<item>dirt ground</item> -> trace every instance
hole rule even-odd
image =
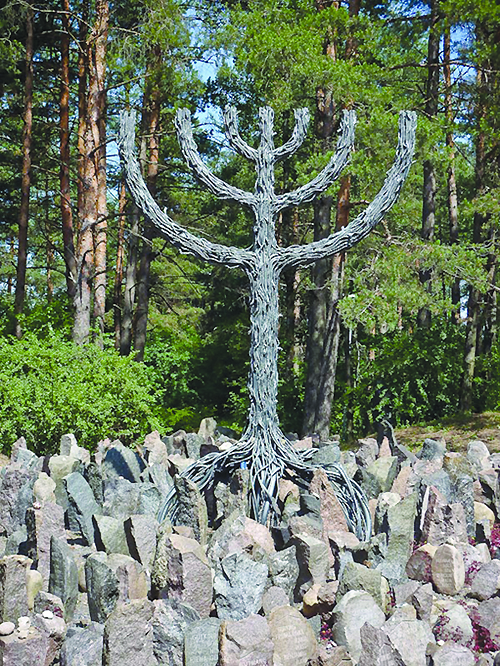
[[[500,451],[500,412],[485,412],[485,413],[465,416],[459,416],[442,420],[433,424],[429,424],[422,426],[409,426],[395,430],[397,440],[412,450],[418,449],[426,438],[444,438],[450,451],[466,452],[468,443],[474,440],[481,440],[487,445],[491,453]]]

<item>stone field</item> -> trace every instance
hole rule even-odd
[[[322,442],[312,456],[317,465],[340,463],[365,490],[374,522],[370,541],[361,543],[347,528],[343,514],[324,471],[318,468],[307,488],[296,485],[293,477],[281,479],[279,499],[282,522],[269,528],[248,518],[249,470],[239,469],[205,494],[176,474],[207,451],[233,446],[228,432],[221,433],[212,419],[204,419],[197,434],[180,431],[164,439],[153,431],[136,451],[106,439],[92,456],[70,433],[61,438],[59,455],[39,457],[27,449],[22,438],[13,445],[11,458],[0,470],[0,666],[403,666],[499,666],[500,641],[500,456],[480,441],[470,441],[465,455],[448,450],[445,441],[426,439],[417,455],[389,440],[361,439],[353,451],[341,451],[336,441]],[[163,497],[175,485],[180,505],[178,524],[156,521]],[[312,448],[312,439],[294,442],[298,448]]]

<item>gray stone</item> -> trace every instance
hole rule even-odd
[[[188,605],[169,599],[162,599],[154,602],[154,612],[152,620],[153,632],[153,650],[158,666],[186,666],[183,660],[185,632],[190,625],[200,620],[198,613]]]
[[[472,623],[469,617],[467,610],[457,603],[447,604],[438,617],[440,621],[441,625],[439,629],[439,636],[440,640],[448,641],[467,646],[472,643],[474,633]]]
[[[3,666],[38,666],[46,664],[49,645],[47,636],[43,634],[34,628],[30,628],[26,633],[25,638],[21,640],[18,636],[16,632],[10,636],[0,637],[0,664]]]
[[[430,643],[435,643],[435,638],[428,623],[424,621],[413,619],[407,619],[402,615],[398,617],[394,615],[384,624],[384,630],[390,638],[392,643],[403,659],[405,666],[426,666],[427,662],[426,657],[427,648]]]
[[[17,529],[6,538],[4,555],[27,555],[28,551],[28,541],[26,524]]]
[[[141,474],[145,468],[145,463],[137,452],[125,446],[117,440],[107,450],[103,460],[102,465],[106,478],[121,477],[126,479],[131,482],[136,483],[140,482],[141,478]]]
[[[60,617],[64,617],[64,605],[62,599],[57,595],[41,590],[36,596],[34,603],[34,613],[42,614],[46,611],[49,611],[55,615]]]
[[[428,621],[430,620],[432,609],[434,595],[432,585],[430,582],[421,586],[412,596],[412,603],[416,611],[418,619]]]
[[[129,551],[127,543],[123,520],[119,518],[114,518],[109,516],[99,515],[93,515],[94,531],[94,537],[96,548],[106,552],[107,554],[118,553],[129,555]]]
[[[361,654],[358,662],[358,666],[373,666],[377,665],[390,666],[406,666],[406,664],[386,633],[382,629],[378,629],[366,622],[361,628],[360,632],[361,646]]]
[[[213,594],[212,579],[212,573],[202,546],[196,540],[176,534],[169,534],[166,539],[164,545],[164,558],[156,558],[152,573],[152,578],[156,591],[160,596],[175,599],[189,605],[197,611],[201,617],[208,617],[211,607]]]
[[[379,447],[376,439],[372,438],[367,438],[362,440],[358,440],[358,449],[355,455],[357,464],[361,467],[367,467],[374,462],[377,458],[379,450]]]
[[[81,534],[87,544],[91,546],[94,542],[94,530],[92,518],[94,515],[103,513],[96,501],[93,493],[89,485],[82,475],[78,472],[74,472],[63,478],[63,481],[68,500],[67,518],[69,529],[77,533]]]
[[[385,558],[377,567],[385,578],[394,583],[404,581],[406,578],[405,566],[411,554],[412,544],[414,537],[414,524],[417,507],[417,494],[413,493],[396,504],[387,510],[388,538],[387,554]]]
[[[196,539],[203,545],[207,544],[208,522],[207,507],[204,499],[196,484],[190,480],[179,476],[174,479],[174,483],[177,493],[178,507],[178,511],[176,515],[176,524],[188,526],[193,528]]]
[[[149,467],[154,466],[159,466],[165,469],[168,464],[168,459],[167,461],[168,454],[166,445],[162,440],[158,431],[153,431],[146,436],[143,446],[143,454],[147,462]]]
[[[186,627],[184,633],[184,661],[183,666],[218,666],[219,654],[219,630],[222,621],[218,618],[214,618],[210,617],[205,619],[193,622]]]
[[[266,619],[258,615],[252,615],[238,621],[229,621],[223,622],[220,629],[219,646],[219,666],[254,666],[258,664],[272,664],[274,648],[269,627]]]
[[[492,467],[491,461],[489,459],[490,453],[486,444],[479,440],[475,440],[468,443],[467,450],[467,458],[476,469],[478,471]]]
[[[103,623],[119,603],[125,603],[130,600],[147,598],[148,584],[147,578],[140,564],[130,557],[119,554],[113,554],[109,556],[102,552],[89,555],[86,561],[85,566],[86,583],[90,616],[93,621]]]
[[[185,437],[185,442],[188,459],[198,460],[200,457],[200,447],[206,442],[205,437],[195,433],[187,433]]]
[[[433,666],[474,666],[475,662],[474,654],[467,648],[452,642],[447,642],[436,650],[433,656]]]
[[[361,590],[369,593],[385,614],[389,597],[389,586],[387,580],[381,575],[380,571],[369,568],[361,564],[352,562],[346,564],[343,571],[338,590],[338,599],[351,590]]]
[[[138,514],[130,516],[125,522],[124,525],[125,534],[130,555],[144,566],[147,570],[151,570],[155,556],[157,537],[157,533],[159,525],[157,519],[151,516]]]
[[[47,639],[47,650],[45,660],[46,665],[52,664],[59,660],[59,655],[66,632],[66,623],[62,617],[54,615],[49,611],[45,611],[44,614],[35,614],[33,621],[33,626],[41,632]]]
[[[293,545],[270,555],[267,560],[269,568],[269,574],[273,585],[280,587],[287,593],[290,602],[294,600],[295,589],[299,575],[299,567],[297,562],[296,547]]]
[[[35,566],[42,576],[45,591],[49,589],[50,559],[50,546],[52,536],[57,537],[65,537],[64,510],[59,505],[51,502],[48,502],[39,508],[29,508],[26,513],[27,538],[28,550],[27,554],[33,561]]]
[[[7,465],[1,479],[0,488],[0,532],[8,536],[24,525],[26,509],[33,504],[33,486],[38,476],[37,472],[28,470],[24,468],[18,463]]]
[[[344,645],[356,662],[359,658],[362,650],[360,634],[361,627],[367,622],[376,628],[380,628],[385,622],[385,615],[372,597],[366,592],[353,590],[344,595],[333,611],[332,618],[332,632],[334,641],[339,645]]]
[[[78,445],[75,435],[71,433],[61,435],[60,443],[60,447],[59,454],[65,456],[69,456],[71,452],[72,447]]]
[[[64,604],[64,617],[68,623],[71,621],[75,610],[78,598],[78,568],[71,549],[64,539],[52,536],[50,546],[50,565],[49,588],[50,593],[59,596]]]
[[[432,560],[438,547],[427,543],[415,550],[408,560],[405,569],[407,575],[410,579],[426,583],[432,581]]]
[[[297,560],[299,567],[299,575],[298,586],[304,591],[313,584],[321,584],[326,581],[330,567],[328,546],[321,540],[305,534],[299,534],[293,539],[297,549]]]
[[[287,605],[289,605],[289,599],[287,593],[281,588],[276,586],[272,586],[266,590],[263,596],[262,603],[262,607],[265,615],[269,615],[271,611],[275,608]]]
[[[104,501],[102,514],[113,517],[125,519],[134,514],[141,513],[138,509],[139,503],[140,485],[120,477],[114,477],[104,482]]]
[[[271,611],[268,619],[272,640],[274,644],[274,659],[271,663],[281,666],[305,666],[315,659],[317,652],[317,642],[313,629],[296,608],[289,606],[282,606]]]
[[[489,631],[491,640],[496,644],[500,644],[500,597],[494,597],[479,604],[478,609],[479,625]]]
[[[463,587],[465,580],[465,571],[463,559],[461,554],[453,545],[445,544],[437,548],[432,561],[432,578],[434,585],[438,591],[443,594],[447,594],[452,596],[458,593]]]
[[[214,495],[216,500],[217,514],[217,518],[222,520],[228,517],[235,512],[241,514],[245,515],[249,513],[249,499],[250,473],[248,469],[237,469],[231,475],[228,481],[222,481],[217,484],[214,490]]]
[[[152,627],[153,605],[149,600],[132,600],[128,603],[116,607],[107,619],[104,630],[102,666],[136,666],[140,665],[156,666],[157,662],[153,650],[153,634]]]
[[[442,458],[446,451],[446,444],[443,439],[439,440],[435,440],[428,438],[424,440],[424,441],[419,457],[423,460],[433,460],[437,458]]]
[[[40,472],[37,479],[34,484],[33,489],[34,499],[43,505],[48,502],[55,503],[56,499],[54,492],[56,488],[56,482],[44,472]]]
[[[439,546],[448,541],[461,542],[467,542],[467,525],[464,507],[459,503],[449,504],[444,496],[433,488],[429,487],[424,498],[424,504],[422,510],[422,540],[434,545]]]
[[[500,588],[500,560],[495,559],[490,562],[482,565],[481,567],[474,577],[471,584],[471,596],[483,602],[496,594]]]
[[[72,626],[68,628],[65,640],[62,647],[60,656],[61,666],[102,666],[103,637],[104,629],[104,625],[93,622],[86,626]]]
[[[416,581],[412,580],[405,581],[407,582],[396,584],[393,589],[394,593],[395,606],[400,606],[403,604],[411,603],[413,596],[420,588],[420,584]]]
[[[387,457],[379,458],[370,464],[366,468],[362,468],[363,479],[362,484],[368,498],[376,498],[382,492],[389,492],[398,472],[399,463],[397,457],[393,456]]]
[[[162,494],[159,488],[150,482],[145,482],[138,485],[139,489],[138,500],[138,507],[131,513],[138,513],[136,514],[147,515],[156,518],[162,502]]]
[[[102,507],[104,503],[104,486],[101,467],[95,462],[91,462],[86,465],[85,466],[83,474],[85,479],[88,483],[93,493],[95,499],[99,506]]]
[[[216,432],[217,424],[216,420],[212,417],[208,417],[201,420],[198,431],[198,435],[205,440],[211,437],[215,437]]]
[[[27,557],[18,555],[9,555],[0,559],[0,622],[10,621],[16,622],[19,617],[28,615],[29,607],[27,585],[27,575],[32,563],[31,559]]]
[[[221,562],[219,568],[216,572],[214,581],[215,603],[218,617],[222,619],[241,619],[259,611],[262,605],[262,598],[267,581],[268,569],[267,565],[262,562],[255,562],[242,553],[235,553],[224,558]]]
[[[327,467],[330,465],[339,463],[341,457],[341,453],[338,444],[328,444],[316,450],[312,458],[312,462],[316,465],[323,467]]]

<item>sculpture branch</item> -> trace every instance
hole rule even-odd
[[[213,174],[205,165],[202,161],[199,154],[198,149],[193,138],[190,114],[189,110],[185,109],[179,109],[176,114],[175,123],[178,139],[185,161],[199,181],[213,194],[222,199],[231,199],[236,201],[251,208],[255,205],[255,198],[253,194],[244,191],[230,185]]]
[[[223,115],[226,135],[230,143],[234,150],[247,159],[256,162],[257,160],[257,151],[249,146],[240,136],[238,128],[238,118],[236,108],[229,105],[225,107]]]
[[[120,113],[120,127],[118,143],[125,171],[126,181],[136,204],[144,213],[162,236],[183,253],[191,254],[198,258],[208,262],[243,268],[252,264],[254,259],[250,251],[213,243],[203,238],[194,235],[176,223],[160,208],[151,195],[144,180],[137,160],[135,156],[135,127],[136,117],[135,112],[124,112]]]
[[[277,214],[280,210],[292,206],[297,206],[303,203],[311,201],[317,196],[327,189],[338,177],[348,162],[354,141],[354,129],[356,120],[355,111],[344,111],[341,127],[341,135],[336,147],[336,152],[328,164],[316,177],[307,184],[294,191],[278,196],[275,203],[275,211]]]
[[[399,121],[398,144],[395,160],[380,191],[367,208],[344,228],[326,238],[304,246],[293,245],[279,250],[280,259],[279,263],[282,270],[290,267],[307,266],[322,258],[329,257],[347,250],[366,237],[381,220],[395,202],[407,177],[411,165],[414,150],[416,126],[416,113],[405,111],[400,113]]]
[[[308,108],[303,108],[294,110],[295,120],[295,124],[292,136],[286,143],[274,150],[273,155],[275,161],[286,158],[296,152],[306,138],[310,114]]]

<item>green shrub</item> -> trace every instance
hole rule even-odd
[[[158,410],[156,397],[157,389],[151,370],[131,358],[121,357],[112,349],[102,350],[94,345],[77,346],[56,333],[39,340],[33,333],[27,333],[20,342],[14,338],[0,338],[0,449],[8,453],[13,442],[22,435],[26,438],[29,447],[38,454],[54,453],[57,449],[61,434],[73,432],[81,445],[91,449],[104,437],[118,438],[129,445],[153,429],[163,430],[164,424]]]

